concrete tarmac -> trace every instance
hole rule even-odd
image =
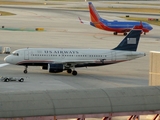
[[[89,12],[57,10],[40,10],[26,9],[0,8],[0,10],[11,12],[17,14],[14,16],[0,16],[0,25],[6,28],[19,28],[22,30],[18,31],[0,30],[0,46],[7,46],[11,47],[12,52],[17,49],[28,47],[35,47],[58,48],[88,48],[111,49],[115,47],[120,43],[124,36],[121,34],[114,36],[112,32],[103,31],[84,24],[80,24],[78,17],[81,17],[81,19],[89,21]],[[153,25],[153,30],[146,35],[142,35],[140,41],[138,48],[138,51],[145,52],[147,56],[130,61],[107,66],[97,67],[81,68],[77,68],[78,76],[73,76],[65,72],[59,73],[48,73],[48,71],[42,70],[38,67],[28,67],[28,74],[23,74],[24,67],[22,66],[11,65],[1,68],[0,69],[0,76],[18,76],[26,78],[23,83],[15,82],[7,82],[9,83],[1,82],[0,85],[0,91],[22,91],[54,89],[77,89],[94,88],[117,87],[123,87],[146,86],[148,85],[149,69],[149,51],[159,50],[160,38],[159,32],[160,28],[157,26]],[[116,19],[123,20],[112,14],[101,13],[100,15],[107,19],[114,20]],[[45,29],[45,31],[28,31],[25,29],[31,29],[33,30],[38,27],[41,27]],[[0,64],[4,63],[3,59],[7,55],[1,54],[0,57]]]

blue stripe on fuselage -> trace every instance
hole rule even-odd
[[[101,18],[101,22],[105,25],[111,28],[118,29],[128,28],[132,28],[137,25],[140,25],[140,22],[138,21],[109,21],[102,19]],[[144,22],[142,22],[143,27],[149,30],[152,30],[153,29],[148,23]]]

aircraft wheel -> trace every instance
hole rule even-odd
[[[8,82],[9,82],[9,79],[7,78],[3,81]]]
[[[115,35],[117,35],[117,32],[112,33]]]
[[[24,73],[27,74],[27,70],[24,70]]]
[[[24,82],[24,79],[22,78],[18,81],[20,82]]]
[[[125,32],[124,35],[125,37],[127,34],[127,32]]]
[[[146,35],[145,31],[144,34],[145,35]]]
[[[72,69],[67,69],[67,73],[71,73],[72,71]]]
[[[74,70],[72,73],[72,75],[75,75],[73,76],[77,75],[77,71]]]

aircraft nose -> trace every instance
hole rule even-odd
[[[4,60],[6,63],[10,63],[11,62],[10,59],[10,54],[8,57],[7,55],[4,59]]]
[[[154,28],[151,26],[149,26],[149,30],[152,30]]]

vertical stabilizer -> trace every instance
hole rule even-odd
[[[129,34],[125,37],[119,45],[115,48],[112,50],[121,50],[132,51],[136,51],[137,49],[137,48],[139,41],[142,30],[136,29],[138,30],[134,29],[132,30],[131,30]]]
[[[88,2],[89,6],[90,16],[91,22],[95,23],[93,22],[99,22],[100,17],[98,13],[95,8],[91,2]]]

